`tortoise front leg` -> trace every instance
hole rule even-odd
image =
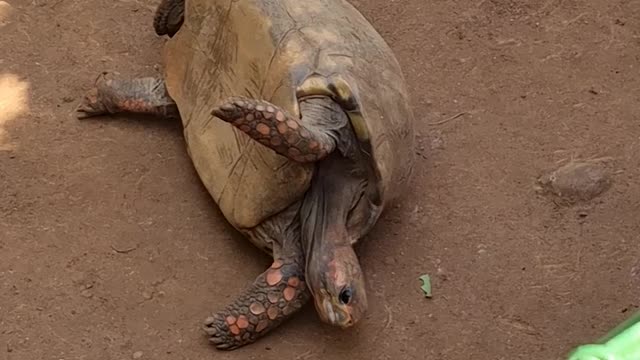
[[[310,298],[310,293],[306,287],[303,274],[304,265],[297,260],[280,258],[274,261],[270,268],[259,276],[252,285],[240,296],[223,310],[205,320],[204,329],[210,337],[210,341],[220,350],[231,350],[252,343],[273,329],[303,307]]]
[[[167,92],[164,80],[160,78],[150,77],[125,80],[119,80],[107,79],[104,72],[98,78],[94,87],[88,92],[83,101],[77,108],[77,117],[81,119],[107,114],[126,113],[146,114],[169,118],[175,118],[179,116],[176,104],[170,97]]]
[[[341,132],[348,124],[348,117],[338,104],[328,97],[315,97],[301,100],[300,107],[301,119],[296,118],[277,106],[266,101],[238,97],[234,97],[214,109],[211,113],[222,120],[231,124],[250,136],[255,140],[284,156],[296,162],[313,162],[323,159],[337,147],[343,145],[338,141]]]
[[[306,285],[304,270],[305,262],[301,241],[300,224],[298,215],[299,207],[297,203],[278,215],[264,222],[250,236],[258,236],[261,242],[271,243],[273,248],[274,262],[266,271],[258,276],[252,285],[223,310],[207,318],[204,323],[204,330],[210,336],[209,341],[221,350],[232,350],[254,342],[274,329],[301,309],[311,299],[311,294]]]

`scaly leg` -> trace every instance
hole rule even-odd
[[[302,308],[310,300],[311,295],[306,285],[304,271],[305,261],[301,246],[299,216],[298,218],[299,205],[294,205],[282,213],[260,225],[255,233],[273,244],[274,262],[265,272],[258,276],[252,285],[223,310],[206,319],[204,323],[204,330],[210,336],[210,340],[219,350],[232,350],[254,342],[275,328]]]
[[[210,317],[205,320],[205,331],[211,336],[210,340],[219,350],[232,350],[255,341],[273,329],[300,309],[311,298],[303,279],[304,264],[295,262],[278,259],[273,263],[269,269],[258,277],[250,288],[222,311]]]
[[[315,162],[325,157],[335,149],[338,144],[339,133],[348,123],[348,117],[336,102],[327,97],[317,97],[306,99],[300,102],[301,119],[292,116],[277,106],[266,101],[238,97],[234,97],[214,109],[212,114],[224,121],[230,123],[259,142],[291,160],[299,162]]]
[[[163,79],[151,77],[123,80],[106,79],[104,72],[99,77],[94,88],[89,91],[84,100],[77,108],[77,117],[81,119],[107,114],[126,113],[149,114],[169,118],[177,118],[179,114],[175,102],[169,97]]]

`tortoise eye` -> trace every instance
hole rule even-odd
[[[347,288],[346,288],[342,290],[339,296],[339,300],[342,304],[347,305],[351,301],[352,297],[352,293],[351,289]]]

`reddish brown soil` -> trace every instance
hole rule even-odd
[[[0,0],[0,360],[126,359],[141,355],[143,359],[560,359],[576,344],[592,341],[624,319],[639,306],[640,160],[640,23],[640,5],[632,0],[439,0],[353,1],[392,45],[406,72],[418,121],[419,154],[414,181],[406,201],[386,213],[360,250],[371,296],[369,317],[353,330],[343,332],[321,324],[311,307],[260,342],[229,354],[210,348],[199,327],[206,314],[226,304],[264,269],[270,260],[229,227],[201,185],[186,154],[179,124],[126,118],[79,122],[72,110],[100,71],[117,71],[123,76],[151,75],[158,70],[162,40],[155,36],[150,25],[156,0],[8,0],[13,11]],[[615,172],[611,189],[587,204],[561,207],[532,189],[537,176],[569,159],[609,157]],[[425,273],[433,275],[434,298],[423,298],[418,277]],[[433,124],[461,112],[466,114],[439,125]]]

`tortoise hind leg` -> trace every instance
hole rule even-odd
[[[126,113],[146,114],[169,118],[175,118],[179,117],[177,106],[167,93],[164,79],[153,77],[149,77],[126,80],[118,80],[106,79],[104,72],[97,80],[95,86],[88,92],[83,101],[77,108],[77,117],[81,119],[105,114]]]
[[[257,141],[289,159],[299,162],[313,162],[323,159],[338,146],[342,151],[343,141],[340,133],[349,123],[348,117],[338,104],[328,97],[313,97],[300,101],[301,120],[292,116],[277,106],[266,101],[250,99],[242,97],[234,97],[214,109],[211,114],[231,124],[247,134]]]
[[[209,341],[220,350],[232,350],[254,342],[275,328],[301,309],[310,300],[311,295],[306,285],[304,273],[304,257],[301,246],[299,219],[297,215],[300,205],[294,205],[284,212],[260,225],[258,230],[252,233],[267,241],[273,238],[278,238],[277,243],[273,243],[274,262],[266,271],[258,276],[252,285],[223,310],[206,319],[204,323],[204,331],[210,336]]]
[[[172,38],[179,30],[184,20],[185,0],[162,0],[157,9],[156,10],[153,21],[153,26],[156,34],[160,36],[167,35]]]

